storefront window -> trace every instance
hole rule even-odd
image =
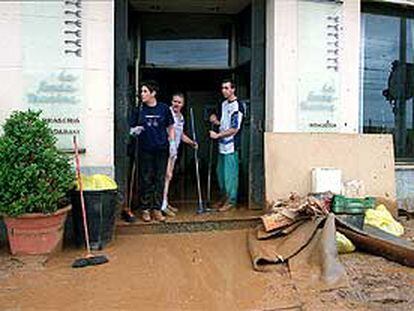
[[[181,39],[179,40],[149,40],[145,42],[145,54],[146,56],[145,63],[158,66],[184,66],[191,67],[195,66],[210,67],[208,66],[216,67],[218,66],[225,67],[229,66],[229,39]]]
[[[398,161],[414,161],[414,116],[412,95],[414,87],[413,83],[414,45],[414,20],[410,18],[392,12],[381,14],[367,12],[362,15],[363,43],[362,100],[363,122],[363,133],[389,133],[394,135],[395,154]]]
[[[140,16],[142,53],[141,54],[141,64],[151,68],[158,67],[177,68],[229,68],[231,56],[231,40],[234,21],[231,17],[223,15],[186,14],[182,13],[178,13],[170,14],[166,13],[161,15],[151,14],[147,14]]]

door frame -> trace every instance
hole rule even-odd
[[[252,0],[251,4],[252,24],[251,52],[250,107],[250,131],[249,135],[250,141],[249,148],[248,197],[249,209],[259,209],[263,208],[265,201],[264,146],[265,95],[265,73],[266,11],[266,0]],[[114,118],[115,126],[114,144],[115,164],[115,177],[120,191],[125,192],[127,186],[128,166],[127,153],[128,131],[128,113],[130,108],[128,89],[128,17],[128,0],[115,0],[115,59],[114,66],[115,78],[114,107],[115,114]]]
[[[265,86],[266,82],[265,71],[265,51],[266,35],[265,31],[266,27],[266,0],[252,0],[252,30],[251,61],[250,100],[250,135],[249,158],[249,208],[254,209],[260,209],[264,207],[265,201],[265,186],[264,153],[264,131],[265,109]]]

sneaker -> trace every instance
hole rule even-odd
[[[171,208],[167,208],[161,211],[167,216],[170,217],[174,217],[176,216],[175,212],[170,209]]]
[[[234,208],[235,208],[235,205],[229,202],[225,202],[218,210],[220,212],[225,212],[229,211]]]
[[[179,209],[178,211],[178,208],[171,206],[173,205],[168,205],[168,209],[175,213],[178,213]]]
[[[148,210],[144,210],[143,212],[142,210],[142,220],[145,222],[150,222],[152,220],[151,217],[150,212]]]
[[[125,220],[124,221],[128,223],[132,223],[136,222],[136,218],[134,214],[131,211],[127,210],[123,210],[121,214],[121,219]]]
[[[155,221],[158,221],[163,222],[167,219],[161,214],[163,213],[159,210],[153,210],[153,217]]]

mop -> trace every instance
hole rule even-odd
[[[199,169],[198,148],[195,148],[194,151],[195,164],[196,174],[197,185],[198,197],[198,206],[196,212],[198,214],[202,214],[210,211],[210,210],[204,207],[202,198],[201,185]],[[190,109],[190,115],[193,140],[197,141],[196,133],[195,129],[194,114],[192,106]]]
[[[73,268],[80,268],[94,265],[98,265],[106,263],[109,261],[107,257],[103,255],[93,255],[91,251],[89,237],[89,233],[87,221],[87,217],[85,204],[83,194],[83,189],[80,168],[80,164],[79,153],[76,138],[74,135],[73,141],[75,152],[75,157],[77,180],[79,185],[79,189],[81,205],[83,222],[87,255],[86,253],[85,257],[76,259],[72,265]]]

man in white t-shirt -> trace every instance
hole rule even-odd
[[[172,112],[174,120],[175,138],[176,149],[178,149],[180,145],[181,141],[193,147],[194,149],[198,147],[197,143],[189,138],[184,132],[184,124],[185,122],[184,117],[181,111],[185,103],[185,101],[183,93],[176,92],[172,97],[171,106],[170,108]],[[178,211],[178,209],[172,206],[168,202],[168,195],[170,182],[173,176],[174,167],[177,157],[176,155],[169,158],[166,171],[164,192],[163,203],[161,209],[163,213],[173,218]]]
[[[221,90],[225,100],[221,105],[221,115],[220,122],[215,114],[210,115],[210,122],[214,125],[219,126],[219,132],[210,131],[210,138],[218,141],[219,150],[217,167],[217,174],[219,186],[222,195],[222,199],[214,206],[219,211],[224,212],[229,210],[237,205],[239,174],[239,159],[238,150],[240,143],[239,132],[243,118],[239,103],[235,94],[236,89],[233,80],[223,80]]]

